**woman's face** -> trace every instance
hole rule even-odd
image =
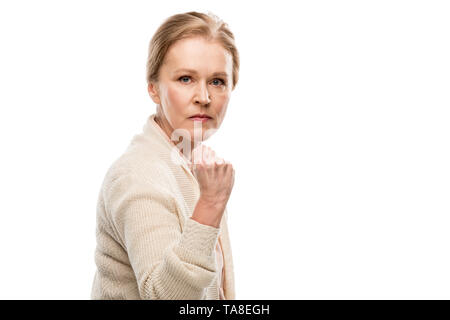
[[[194,137],[194,125],[196,129],[194,138],[204,140],[219,128],[224,118],[231,93],[232,81],[232,56],[218,42],[209,42],[200,36],[177,41],[169,48],[159,72],[159,83],[149,83],[148,89],[153,101],[159,105],[157,113],[158,122],[170,139],[172,136],[172,132],[177,129],[186,129],[190,135],[188,139],[192,141]],[[212,118],[205,121],[196,120],[191,118],[195,114],[206,114]],[[211,130],[206,136],[206,130]]]

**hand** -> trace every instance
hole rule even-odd
[[[193,151],[192,158],[192,171],[198,182],[200,187],[200,201],[205,204],[218,209],[219,211],[224,210],[229,199],[234,183],[234,169],[231,163],[217,156],[213,150],[202,144]]]

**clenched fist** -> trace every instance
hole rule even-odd
[[[216,156],[215,152],[210,148],[201,144],[192,152],[192,162],[191,169],[198,182],[200,189],[200,196],[196,207],[203,207],[203,210],[195,210],[192,217],[196,220],[202,223],[212,225],[218,227],[232,190],[234,183],[234,169],[232,164]]]

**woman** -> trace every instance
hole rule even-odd
[[[235,299],[233,262],[228,230],[226,205],[234,183],[234,170],[231,164],[216,156],[212,150],[201,143],[219,128],[224,118],[231,93],[238,81],[239,59],[233,36],[226,24],[213,15],[194,12],[188,12],[170,17],[157,30],[150,43],[147,67],[148,92],[157,106],[156,113],[148,117],[142,132],[134,137],[125,153],[115,161],[106,173],[98,199],[95,261],[97,266],[91,294],[91,299]]]

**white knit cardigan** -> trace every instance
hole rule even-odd
[[[155,113],[148,117],[142,133],[135,135],[127,149],[111,166],[105,176],[98,198],[96,222],[96,237],[95,262],[97,267],[92,286],[91,299],[128,299],[199,300],[203,299],[214,300],[219,299],[218,276],[215,247],[220,235],[224,259],[224,293],[226,299],[235,299],[234,274],[231,248],[228,230],[226,209],[219,228],[201,224],[190,218],[193,212],[200,194],[198,182],[189,169],[188,164],[179,152],[173,152],[175,147],[154,120]]]

